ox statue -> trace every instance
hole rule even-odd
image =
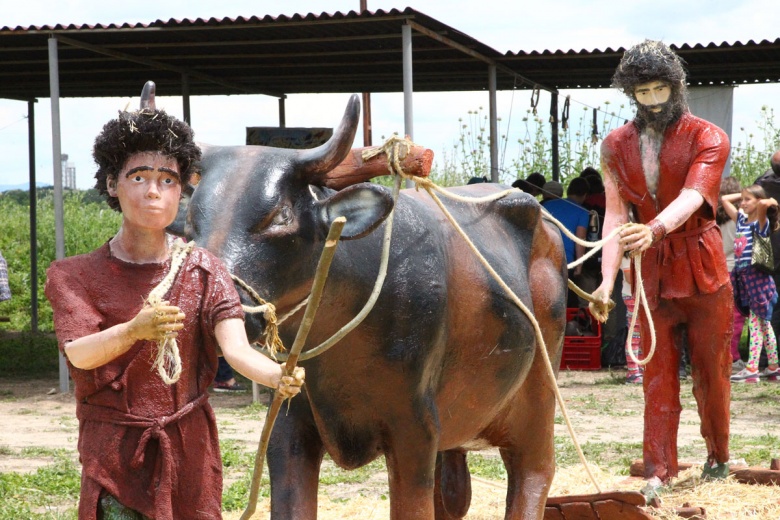
[[[342,468],[354,469],[384,455],[388,471],[391,519],[462,519],[469,507],[471,493],[466,451],[497,446],[508,473],[506,519],[541,519],[554,471],[553,425],[555,398],[530,320],[495,283],[427,194],[405,189],[397,201],[387,277],[374,309],[363,322],[330,350],[304,362],[308,379],[302,393],[278,419],[268,449],[273,519],[316,519],[319,469],[325,452]],[[330,223],[341,214],[348,218],[306,348],[321,344],[355,316],[369,297],[379,269],[384,221],[394,205],[388,188],[364,182],[336,192],[323,186],[325,175],[349,153],[358,123],[359,100],[351,97],[341,123],[327,143],[311,150],[290,150],[256,146],[203,146],[202,177],[187,206],[184,233],[220,257],[230,271],[251,285],[283,315],[307,297]],[[532,196],[518,192],[487,204],[446,203],[478,248],[538,320],[554,367],[559,365],[565,325],[566,266],[559,231],[541,218],[540,206]],[[279,332],[286,346],[291,344],[304,312],[298,312],[282,324]],[[481,196],[499,191],[495,185],[483,184],[452,189],[456,194]],[[263,319],[249,314],[245,322],[251,340],[261,338]]]

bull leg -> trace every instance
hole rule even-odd
[[[319,472],[324,452],[323,443],[317,431],[306,396],[302,395],[290,401],[290,408],[279,415],[273,429],[270,439],[267,457],[271,486],[271,520],[317,520],[317,499]]]
[[[421,431],[420,422],[431,422],[408,417],[396,421],[401,430],[392,433],[391,445],[386,452],[390,498],[390,520],[431,520],[435,518],[433,492],[435,477],[436,449],[438,437],[430,431]]]
[[[547,378],[546,374],[541,373],[541,360],[535,360],[534,366],[517,399],[513,400],[512,411],[507,418],[511,437],[499,449],[507,471],[508,481],[505,520],[521,520],[541,519],[544,515],[546,500],[555,472],[554,446],[554,428],[555,398],[547,383],[541,377]]]

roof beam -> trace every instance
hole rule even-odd
[[[179,74],[187,74],[192,78],[196,78],[249,94],[263,94],[276,97],[282,97],[284,94],[273,92],[266,92],[250,89],[242,85],[231,82],[227,82],[218,78],[188,68],[175,66],[154,60],[150,60],[125,53],[108,49],[69,38],[60,34],[56,36],[58,40],[70,46],[80,48],[101,54],[124,60],[141,64],[154,69],[173,71]]]
[[[546,87],[519,74],[508,67],[472,49],[423,26],[411,20],[407,20],[407,24],[417,31],[439,42],[456,49],[474,58],[482,61],[489,65],[496,66],[497,69],[510,75],[535,88],[541,88],[552,93],[557,93],[557,90]]]

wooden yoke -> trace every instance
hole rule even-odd
[[[363,157],[363,151],[371,149],[378,149],[382,147],[353,148],[345,159],[335,168],[325,176],[324,185],[332,189],[339,190],[358,183],[367,181],[375,177],[389,174],[387,156],[383,153],[376,155],[364,162]],[[433,151],[422,146],[414,145],[406,156],[401,162],[402,170],[408,174],[420,177],[427,177],[430,173],[434,155]]]

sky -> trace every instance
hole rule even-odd
[[[780,36],[776,21],[776,0],[657,0],[651,3],[598,0],[548,0],[539,3],[520,0],[421,0],[389,1],[367,0],[369,10],[412,7],[482,42],[500,52],[597,49],[628,47],[646,38],[659,39],[670,44],[774,40]],[[153,22],[158,19],[285,15],[358,10],[360,0],[222,0],[158,0],[149,3],[84,0],[37,0],[25,2],[4,2],[0,26]],[[258,96],[203,96],[191,98],[192,125],[198,141],[215,144],[244,144],[246,126],[273,126],[278,124],[277,98]],[[77,187],[83,190],[92,186],[95,167],[91,157],[92,142],[104,123],[127,105],[137,106],[138,98],[61,99],[62,153],[68,154],[77,171]],[[419,93],[414,95],[414,141],[433,150],[438,160],[453,147],[460,133],[459,118],[468,119],[468,111],[488,110],[488,98],[485,92]],[[0,185],[14,185],[28,182],[27,102],[0,100],[0,152],[4,158],[0,174]],[[317,95],[289,95],[286,101],[286,126],[318,127],[338,125],[349,95],[321,94]],[[756,122],[764,104],[780,113],[780,84],[741,86],[735,89],[732,142],[744,142],[747,133],[757,133]],[[403,133],[403,95],[399,94],[372,94],[372,118],[374,145],[395,132]],[[50,112],[50,99],[39,99],[35,109],[37,181],[51,184],[53,178]],[[501,130],[513,142],[524,134],[522,120],[530,102],[530,91],[498,92],[497,106]],[[573,118],[581,107],[611,107],[629,119],[632,111],[625,96],[611,89],[561,91],[561,99],[571,94]],[[157,92],[157,105],[182,118],[181,98]],[[502,155],[505,168],[518,153],[511,144]],[[540,114],[549,111],[549,97],[542,93]],[[362,132],[358,132],[354,146],[362,146]]]

